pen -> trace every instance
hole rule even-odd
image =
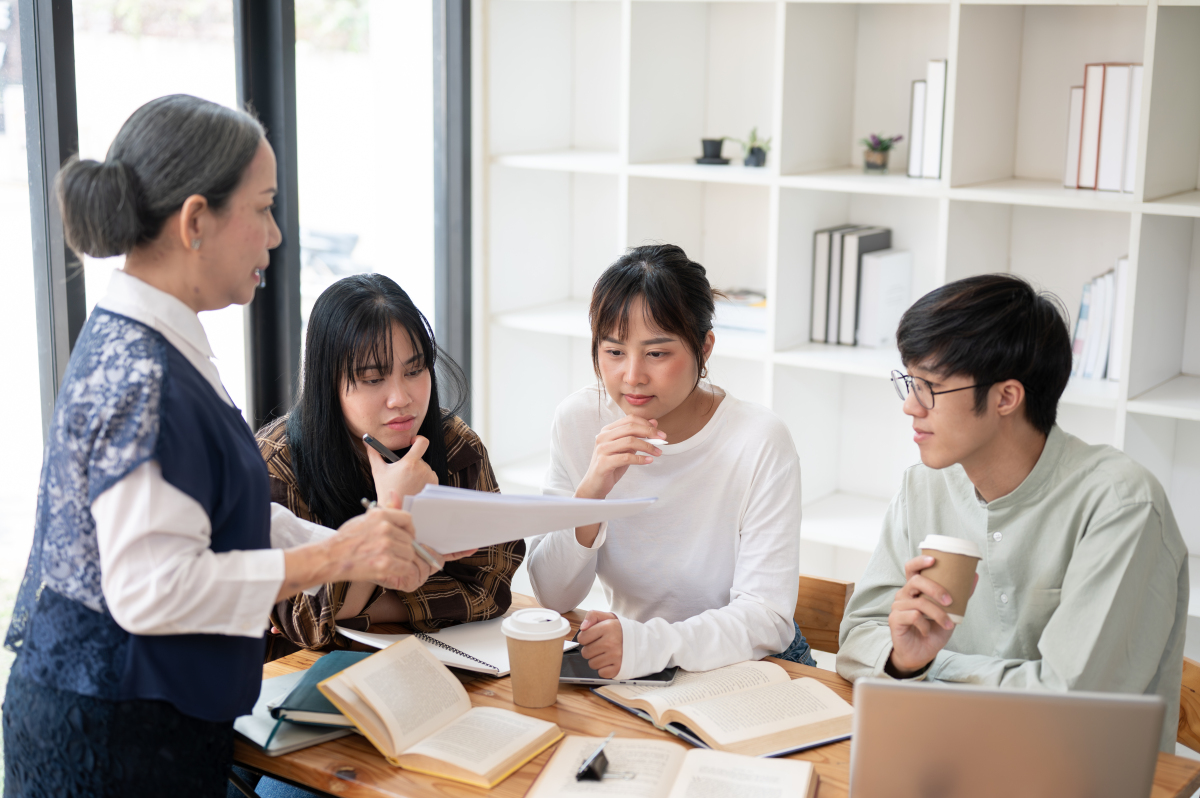
[[[412,543],[413,550],[436,571],[441,571],[442,567],[438,564],[436,560],[423,545],[414,540]],[[364,497],[361,501],[362,506],[368,510],[376,508],[379,505],[374,501],[370,501]]]

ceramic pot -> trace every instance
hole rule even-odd
[[[718,159],[722,157],[721,152],[724,139],[719,138],[715,139],[702,139],[703,157],[706,159]]]
[[[864,172],[870,174],[886,174],[888,170],[888,161],[889,151],[874,151],[869,149],[864,151]]]
[[[751,147],[744,160],[744,165],[748,167],[761,167],[765,166],[767,152],[762,147]]]

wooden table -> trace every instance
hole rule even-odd
[[[389,765],[364,737],[353,735],[279,757],[267,757],[255,746],[239,739],[235,746],[235,760],[240,765],[333,795],[378,798],[445,798],[449,796],[491,796],[495,798],[517,798],[524,795],[555,749],[542,753],[492,790],[488,790],[406,771]],[[542,709],[525,709],[512,704],[510,680],[481,677],[465,685],[474,706],[501,707],[557,723],[564,733],[603,737],[615,730],[620,737],[679,740],[596,696],[583,686],[561,685],[557,705]],[[813,761],[820,776],[819,798],[846,798],[848,794],[850,743],[846,740],[794,755],[790,758]],[[1200,762],[1159,753],[1151,798],[1187,798],[1200,788]],[[833,672],[773,659],[795,677],[808,676],[820,680],[848,701],[852,700],[852,685]],[[264,665],[264,679],[310,667],[321,654],[303,651]],[[532,600],[522,596],[515,599],[513,609],[532,605]],[[573,612],[567,616],[576,630],[582,617]]]

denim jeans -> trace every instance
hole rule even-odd
[[[795,635],[789,647],[775,656],[788,661],[811,666],[816,666],[816,662],[810,652],[810,647],[798,625],[794,621]]]

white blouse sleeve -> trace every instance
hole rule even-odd
[[[211,522],[200,504],[164,479],[158,462],[147,461],[95,499],[90,507],[95,520],[102,575],[102,590],[110,612],[120,626],[131,633],[143,635],[202,634],[261,637],[285,576],[284,552],[278,548],[217,553],[211,550]],[[306,542],[316,527],[272,506],[272,544]],[[292,517],[275,529],[279,510]]]

